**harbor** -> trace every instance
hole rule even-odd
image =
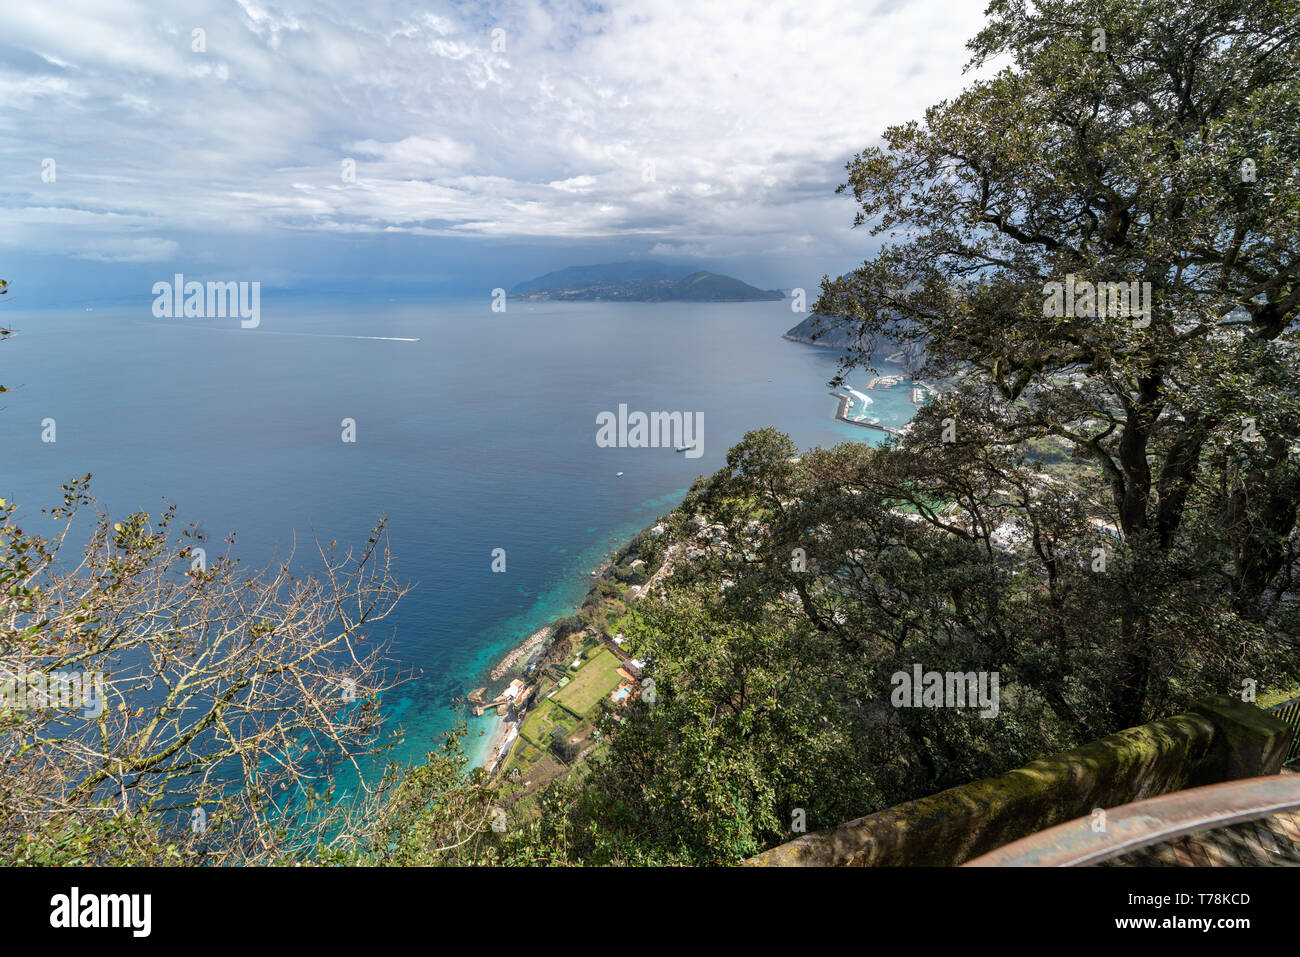
[[[832,391],[830,395],[838,399],[839,403],[835,418],[848,424],[880,431],[896,437],[904,434],[900,430],[875,422],[871,422],[850,418],[847,414],[853,400],[851,396],[840,392]]]

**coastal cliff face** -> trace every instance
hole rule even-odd
[[[824,347],[843,349],[858,345],[859,337],[855,331],[849,328],[844,318],[811,314],[785,333],[783,338],[793,341]]]
[[[902,364],[910,370],[920,368],[925,362],[925,349],[914,342],[904,343],[892,338],[878,334],[870,337],[860,336],[854,324],[843,317],[811,314],[802,321],[787,331],[783,337],[788,340],[847,352],[854,349],[860,349],[886,361]]]

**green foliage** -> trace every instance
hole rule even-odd
[[[883,146],[866,149],[849,163],[847,189],[860,206],[856,221],[888,239],[878,255],[852,273],[824,282],[817,312],[846,317],[862,345],[849,349],[844,368],[869,362],[877,339],[923,345],[927,375],[950,377],[958,390],[933,403],[923,423],[945,410],[959,437],[945,448],[951,468],[989,468],[960,456],[973,445],[1010,447],[1056,437],[1093,466],[1071,476],[1088,494],[1087,513],[1119,530],[1122,580],[1096,610],[1097,645],[1111,649],[1114,680],[1100,691],[1108,730],[1138,723],[1187,693],[1189,660],[1207,665],[1215,680],[1264,674],[1272,649],[1295,651],[1296,617],[1281,599],[1291,575],[1300,471],[1293,439],[1300,427],[1300,369],[1293,339],[1300,298],[1295,264],[1300,253],[1300,43],[1294,30],[1300,7],[1295,1],[1045,0],[1029,12],[1010,0],[994,0],[987,28],[970,44],[976,65],[1004,55],[1010,64],[914,122],[886,130]],[[1145,324],[1126,314],[1053,314],[1046,304],[1049,282],[1147,283],[1153,308]]]
[[[502,801],[502,788],[490,782],[483,768],[469,769],[461,744],[467,729],[463,724],[445,735],[439,750],[429,753],[424,764],[409,768],[391,766],[379,789],[382,800],[373,808],[360,811],[353,830],[330,847],[317,850],[320,863],[338,865],[435,866],[499,862],[500,832],[493,830],[494,816]]]
[[[175,833],[170,833],[155,816],[127,816],[118,814],[116,808],[109,806],[50,816],[30,829],[8,835],[8,843],[0,849],[0,865],[11,866],[170,866],[196,862]]]

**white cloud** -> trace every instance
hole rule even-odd
[[[925,0],[870,9],[857,0],[702,4],[695,0],[631,0],[597,11],[578,0],[509,0],[437,11],[400,0],[240,3],[200,0],[155,5],[137,0],[62,0],[17,6],[6,18],[5,43],[33,54],[19,63],[0,63],[0,186],[31,231],[84,227],[103,237],[87,256],[166,256],[169,241],[131,236],[145,222],[151,232],[292,230],[566,238],[643,237],[664,250],[765,251],[808,247],[809,237],[844,233],[852,212],[830,193],[849,154],[963,85],[964,42],[980,26],[980,3]],[[39,162],[45,156],[58,160],[58,182],[42,183]],[[193,28],[206,30],[206,52],[191,50]],[[340,162],[356,159],[356,183],[341,178]],[[36,219],[30,209],[75,210]],[[495,28],[503,29],[504,50],[492,48]]]
[[[174,240],[146,237],[144,238],[118,238],[92,241],[74,253],[77,258],[106,262],[130,263],[149,262],[162,262],[171,260],[177,252],[178,245]]]
[[[457,170],[471,163],[476,155],[472,145],[458,143],[445,136],[434,138],[412,136],[396,142],[381,143],[373,139],[361,140],[348,145],[347,150],[379,157],[394,163],[410,167],[424,167],[424,172],[452,170]]]

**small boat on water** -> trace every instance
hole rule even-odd
[[[686,452],[694,448],[696,446],[686,446],[676,446],[675,451],[679,453]]]
[[[622,476],[624,473],[621,471],[620,471],[616,473],[616,477]]]

